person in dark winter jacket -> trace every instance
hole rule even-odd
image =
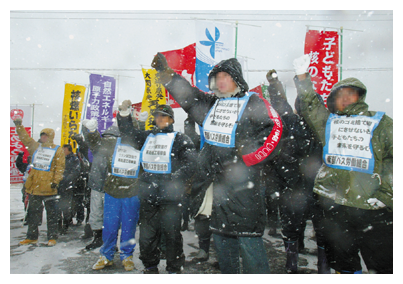
[[[181,273],[181,268],[184,264],[185,258],[183,251],[183,241],[181,233],[181,216],[186,183],[194,173],[196,161],[195,148],[193,143],[189,137],[182,133],[174,131],[173,127],[174,119],[174,113],[171,107],[167,105],[160,105],[153,111],[155,128],[148,131],[142,131],[133,127],[130,111],[131,101],[125,100],[120,107],[120,111],[117,115],[119,128],[123,137],[128,137],[141,151],[141,163],[143,171],[139,178],[139,189],[141,201],[140,220],[140,257],[145,268],[144,273],[158,273],[158,265],[160,261],[160,255],[159,246],[162,234],[165,238],[167,269],[168,273]]]
[[[288,102],[284,89],[275,70],[271,70],[267,73],[266,77],[270,84],[268,89],[271,103],[281,116],[283,120],[287,125],[289,130],[289,134],[284,151],[274,163],[273,168],[276,172],[282,188],[280,192],[280,207],[282,226],[282,233],[287,254],[286,268],[289,273],[297,273],[298,256],[298,252],[304,248],[304,231],[307,218],[312,219],[318,247],[318,273],[330,273],[330,271],[324,251],[325,241],[321,225],[323,213],[317,201],[317,196],[313,192],[313,185],[315,177],[322,163],[322,146],[302,117],[297,114],[300,113],[299,98],[295,103],[297,113],[294,113]],[[274,174],[268,174],[270,178]]]
[[[72,220],[72,206],[73,190],[77,180],[80,174],[80,162],[76,155],[72,151],[72,146],[66,143],[63,147],[66,162],[65,163],[65,169],[62,180],[59,185],[58,192],[60,196],[60,200],[58,205],[59,211],[59,219],[58,223],[59,227],[59,233],[63,234],[67,233],[68,228]]]
[[[160,52],[153,59],[152,65],[158,72],[161,82],[183,109],[203,128],[202,132],[205,143],[199,157],[202,161],[193,182],[192,191],[205,190],[213,183],[213,204],[211,226],[219,260],[219,265],[222,273],[240,273],[240,267],[239,256],[242,255],[243,273],[269,273],[268,261],[261,237],[264,231],[265,223],[265,210],[263,189],[260,174],[264,163],[270,160],[280,152],[281,137],[284,129],[281,119],[271,106],[257,95],[247,93],[249,87],[242,76],[242,68],[238,61],[234,58],[222,61],[213,68],[208,77],[209,87],[215,94],[207,94],[194,87],[184,78],[176,73],[169,67],[165,58]]]
[[[120,258],[126,271],[130,271],[134,269],[133,254],[136,244],[134,240],[139,215],[140,201],[137,196],[138,192],[138,180],[137,178],[139,170],[138,164],[139,156],[139,152],[128,139],[124,137],[108,136],[104,135],[101,139],[101,134],[97,131],[98,127],[98,121],[94,119],[83,121],[84,131],[88,131],[88,141],[91,148],[99,147],[106,159],[108,172],[103,189],[105,193],[103,224],[102,239],[103,237],[103,244],[100,250],[101,256],[92,268],[97,271],[113,264],[113,260],[116,249],[119,228],[121,228],[120,241]],[[119,133],[117,126],[112,126],[103,133]]]
[[[323,163],[315,179],[314,191],[319,197],[320,204],[324,210],[324,231],[327,243],[326,252],[330,266],[339,273],[362,273],[360,253],[369,272],[378,273],[393,273],[393,120],[382,112],[369,111],[365,101],[367,90],[366,86],[356,78],[347,78],[337,83],[332,88],[327,100],[328,110],[317,98],[310,76],[307,71],[310,63],[310,55],[305,55],[294,60],[295,76],[294,80],[300,102],[301,113],[305,120],[323,145]]]
[[[190,190],[189,215],[194,218],[194,229],[196,234],[198,238],[199,250],[196,256],[191,261],[197,263],[207,261],[209,258],[210,240],[212,235],[212,231],[210,229],[211,216],[212,204],[212,184],[209,189],[205,191],[199,191],[194,196]],[[195,122],[189,114],[185,121],[184,126],[184,130],[185,134],[189,136],[195,145],[198,153],[200,152],[201,142],[200,135],[196,133],[195,126]]]
[[[87,187],[89,168],[90,167],[89,162],[81,152],[78,148],[76,155],[80,162],[80,174],[77,180],[73,189],[72,208],[72,217],[76,219],[76,226],[80,226],[84,220],[85,216],[85,207],[88,207],[87,216],[86,215],[88,223],[89,211],[89,206],[85,206],[85,196],[87,191]]]
[[[90,192],[89,197],[89,207],[90,211],[88,223],[84,226],[84,236],[81,238],[89,238],[93,235],[93,239],[90,244],[86,245],[85,249],[90,250],[100,247],[103,243],[102,238],[103,216],[104,206],[104,197],[105,193],[103,189],[107,173],[107,166],[106,149],[100,147],[101,143],[91,145],[88,141],[88,131],[86,130],[79,134],[74,135],[73,138],[77,143],[84,153],[89,152],[84,149],[90,149],[92,156],[92,161],[89,172],[87,186]],[[108,137],[108,136],[119,137],[120,133],[111,131],[112,129],[108,128],[102,135],[102,139]]]

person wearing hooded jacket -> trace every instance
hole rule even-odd
[[[100,252],[101,256],[91,269],[100,270],[108,266],[113,265],[113,260],[116,249],[119,228],[121,228],[120,243],[120,258],[126,271],[134,270],[133,254],[136,244],[134,241],[135,237],[136,227],[139,217],[140,200],[137,196],[138,190],[137,178],[138,170],[132,166],[136,163],[136,156],[138,152],[130,141],[124,137],[121,138],[117,126],[112,126],[105,131],[103,136],[97,131],[98,127],[98,121],[94,119],[83,121],[84,131],[88,132],[88,141],[91,150],[99,147],[99,151],[103,153],[107,163],[107,173],[103,189],[105,192],[104,201],[103,224],[102,236],[103,242]]]
[[[66,234],[69,226],[72,222],[72,208],[73,190],[78,178],[79,178],[81,166],[80,167],[80,162],[76,155],[72,152],[72,148],[70,144],[66,144],[62,146],[65,156],[65,168],[62,181],[59,183],[58,192],[60,199],[58,204],[59,216],[58,227],[59,225],[59,234]]]
[[[289,128],[289,136],[286,143],[287,145],[278,158],[274,161],[273,166],[268,170],[274,170],[276,174],[268,174],[269,178],[276,176],[278,177],[277,182],[280,188],[279,192],[282,232],[284,242],[287,255],[286,268],[289,273],[297,273],[298,261],[298,254],[304,247],[304,232],[307,219],[311,219],[316,235],[316,239],[318,251],[318,258],[317,265],[319,274],[328,274],[330,271],[325,253],[325,247],[326,241],[323,234],[322,224],[323,214],[322,209],[318,206],[317,195],[313,193],[314,181],[316,174],[322,163],[322,145],[314,135],[311,129],[300,115],[300,101],[298,97],[295,102],[296,114],[293,110],[287,100],[286,94],[282,84],[275,70],[271,70],[265,75],[270,85],[268,87],[270,102],[280,115]],[[317,94],[318,99],[322,100],[319,94]]]
[[[158,266],[160,259],[160,251],[159,246],[162,234],[165,238],[166,269],[170,273],[180,273],[186,257],[183,252],[183,239],[181,233],[182,208],[186,185],[194,173],[196,161],[196,154],[194,145],[191,139],[183,133],[174,131],[173,124],[175,120],[173,109],[168,105],[159,105],[153,112],[155,126],[152,130],[142,131],[133,127],[130,111],[131,101],[125,100],[119,108],[117,118],[120,131],[123,137],[128,137],[141,151],[141,163],[143,171],[139,179],[139,195],[141,199],[140,220],[140,257],[145,268],[144,274],[159,273]]]
[[[265,226],[265,216],[264,191],[261,181],[261,176],[262,165],[277,155],[280,150],[282,141],[281,137],[285,129],[279,116],[266,100],[261,99],[258,95],[247,93],[249,87],[242,76],[242,68],[236,58],[221,61],[213,68],[208,77],[209,88],[215,94],[207,94],[192,86],[181,76],[177,74],[169,67],[165,57],[159,52],[153,59],[152,65],[158,72],[160,81],[174,98],[189,115],[203,128],[202,132],[205,143],[199,155],[200,162],[199,169],[193,181],[192,192],[197,195],[197,191],[205,191],[213,182],[213,204],[211,226],[214,241],[218,255],[219,266],[222,273],[240,273],[240,254],[242,257],[243,273],[270,273],[268,261],[262,238]]]
[[[348,273],[361,274],[362,270],[359,254],[360,252],[367,268],[370,273],[393,273],[393,120],[382,112],[369,111],[365,101],[367,90],[366,86],[356,78],[347,78],[335,84],[332,88],[327,100],[328,109],[317,99],[310,76],[307,72],[310,62],[310,58],[307,54],[294,60],[294,67],[296,74],[294,80],[300,100],[301,114],[323,145],[323,163],[316,177],[314,188],[314,192],[319,195],[319,201],[324,210],[325,215],[324,230],[328,245],[326,251],[330,266],[338,273]]]
[[[29,196],[27,214],[27,218],[28,228],[26,238],[18,244],[23,245],[35,244],[38,242],[39,232],[38,226],[41,222],[43,209],[45,206],[47,218],[47,230],[48,246],[54,246],[58,237],[57,220],[58,222],[57,213],[57,188],[60,182],[63,178],[63,174],[65,166],[65,159],[63,151],[59,146],[53,143],[55,133],[53,129],[47,128],[40,131],[40,143],[29,136],[24,127],[21,119],[17,119],[13,122],[16,126],[16,130],[21,141],[25,146],[32,157],[32,162],[33,166],[30,171],[27,181],[25,183],[26,192]]]

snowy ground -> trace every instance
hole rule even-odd
[[[100,271],[90,269],[99,257],[99,249],[87,252],[81,251],[91,240],[81,240],[80,237],[83,233],[83,226],[72,226],[66,235],[59,236],[57,245],[53,247],[46,247],[33,245],[27,246],[18,246],[19,241],[25,239],[27,227],[22,225],[21,220],[24,216],[23,204],[21,200],[21,185],[10,185],[10,274],[140,274],[144,268],[139,258],[139,248],[135,247],[134,259],[136,270],[129,272],[125,271],[119,258],[119,254],[115,253],[114,265]],[[186,256],[186,263],[182,274],[220,274],[219,270],[215,268],[216,256],[213,248],[210,249],[210,259],[205,263],[193,265],[190,261],[197,252],[198,245],[193,226],[193,222],[191,222],[189,231],[182,232],[184,243],[184,252]],[[316,274],[317,253],[312,224],[309,220],[305,233],[305,250],[300,254],[299,263],[299,274]],[[285,255],[283,243],[280,235],[271,237],[265,231],[264,240],[270,264],[271,274],[285,274]],[[39,243],[46,243],[46,218],[44,213],[43,223],[40,227]],[[159,268],[161,274],[165,273],[166,260],[161,260]],[[135,236],[138,243],[138,229]]]

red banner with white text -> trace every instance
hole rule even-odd
[[[23,182],[23,175],[18,169],[15,162],[17,157],[20,152],[24,152],[23,158],[23,162],[26,163],[28,158],[29,154],[22,142],[21,142],[17,133],[16,128],[13,122],[17,117],[23,120],[23,124],[27,132],[31,136],[32,123],[31,114],[31,106],[23,106],[11,105],[10,108],[10,182],[11,184]]]
[[[309,70],[314,87],[317,93],[321,95],[327,107],[327,98],[333,85],[337,83],[339,79],[339,35],[337,31],[326,31],[310,30],[306,33],[304,53],[309,55],[311,59]]]

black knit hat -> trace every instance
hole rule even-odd
[[[168,105],[160,105],[153,111],[153,115],[154,117],[157,113],[171,117],[174,121],[174,112],[172,108]]]

